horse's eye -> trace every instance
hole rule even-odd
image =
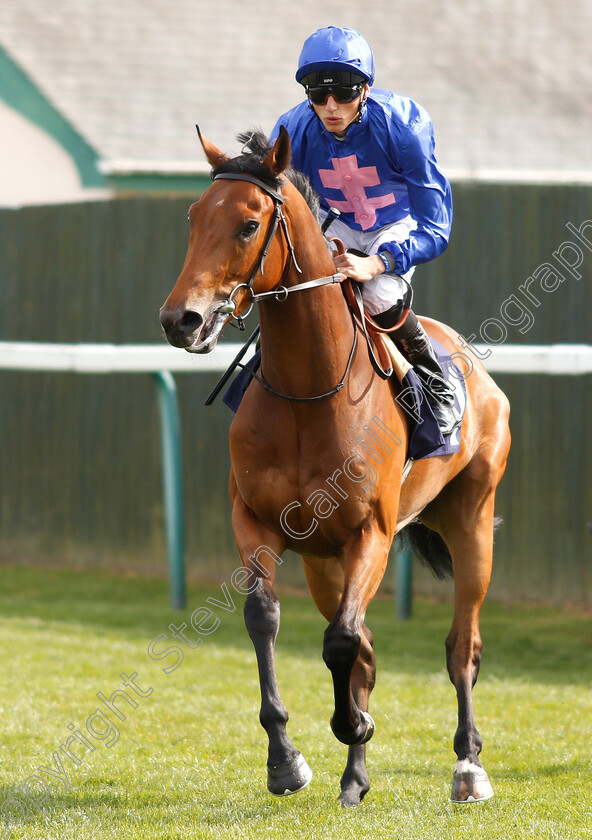
[[[251,238],[258,229],[259,225],[256,221],[252,221],[252,220],[245,223],[242,227],[240,233],[241,237],[246,240]]]

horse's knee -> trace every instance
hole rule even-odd
[[[247,595],[244,605],[244,619],[247,630],[252,640],[262,637],[276,637],[280,627],[280,605],[270,586],[259,578],[255,589]]]
[[[344,668],[352,669],[360,651],[361,637],[359,632],[339,622],[332,622],[326,630],[324,635],[323,658],[328,668],[332,671]]]

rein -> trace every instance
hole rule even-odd
[[[332,396],[337,393],[344,387],[347,376],[351,367],[357,346],[358,332],[352,311],[351,313],[354,332],[354,338],[344,373],[340,381],[334,388],[327,392],[318,395],[307,397],[298,397],[281,393],[270,386],[264,378],[262,372],[260,376],[247,366],[237,361],[236,366],[246,371],[261,384],[264,389],[278,397],[295,402],[310,402],[322,400]]]
[[[301,283],[291,287],[279,286],[270,291],[254,294],[252,287],[258,273],[263,274],[265,259],[272,241],[280,227],[284,235],[291,260],[297,272],[303,274],[296,259],[286,220],[282,208],[284,198],[281,193],[255,177],[238,173],[219,173],[212,180],[234,180],[245,181],[256,185],[274,200],[274,210],[272,220],[261,253],[248,281],[237,285],[226,300],[217,307],[217,311],[226,312],[237,322],[240,329],[244,329],[243,319],[250,313],[255,302],[273,297],[280,302],[285,301],[289,294],[342,282],[343,275],[337,273]],[[283,399],[296,402],[314,402],[331,397],[343,388],[354,358],[358,338],[355,320],[351,312],[354,332],[353,342],[344,373],[339,383],[332,389],[324,393],[308,397],[297,397],[281,393],[270,386],[263,377],[263,372],[259,375],[241,363],[241,359],[259,331],[258,327],[226,371],[206,400],[205,404],[210,405],[237,367],[246,370],[269,392]],[[244,289],[251,294],[247,312],[238,316],[234,315],[236,308],[234,297],[238,289]]]

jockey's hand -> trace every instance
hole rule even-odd
[[[333,257],[335,267],[340,273],[358,282],[366,282],[377,275],[385,272],[385,267],[384,263],[380,257],[375,255],[361,257],[347,252],[343,254],[338,254]]]

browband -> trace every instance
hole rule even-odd
[[[214,176],[212,180],[236,180],[249,182],[254,184],[260,188],[277,202],[283,205],[284,199],[281,193],[269,186],[264,182],[252,176],[238,173],[221,173]]]

